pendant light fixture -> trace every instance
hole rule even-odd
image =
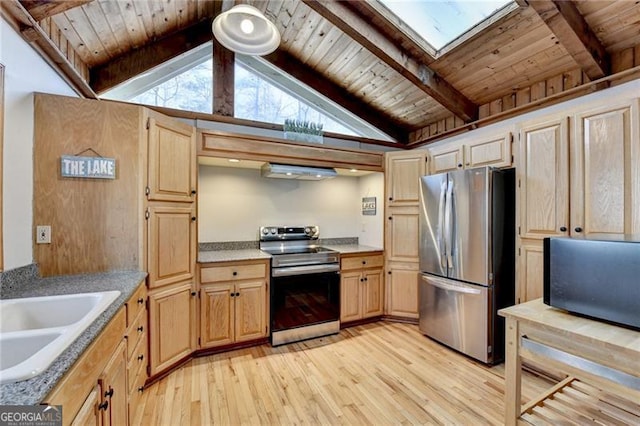
[[[240,54],[261,56],[269,54],[276,50],[280,42],[280,35],[275,25],[269,20],[256,8],[250,5],[244,4],[240,4],[233,7],[229,10],[217,16],[214,20],[212,26],[213,33],[218,42],[228,49]]]

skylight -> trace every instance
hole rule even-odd
[[[437,50],[439,50],[487,18],[506,5],[514,2],[511,0],[378,0],[429,44]]]

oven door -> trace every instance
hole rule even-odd
[[[270,298],[271,302],[271,322],[272,344],[276,345],[339,332],[340,298],[340,281],[339,264],[329,264],[325,265],[311,265],[272,269]]]

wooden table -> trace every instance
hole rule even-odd
[[[499,314],[506,318],[506,332],[505,399],[506,403],[505,424],[512,425],[531,419],[531,415],[539,415],[546,422],[561,423],[563,419],[594,418],[602,411],[606,424],[611,422],[608,411],[611,399],[618,406],[622,404],[621,415],[614,411],[614,417],[624,423],[640,423],[640,332],[585,318],[545,305],[540,298],[539,299],[500,310]],[[523,359],[567,373],[569,377],[559,383],[539,398],[521,406],[521,364]],[[581,395],[573,400],[571,395]],[[578,391],[566,388],[577,387]]]

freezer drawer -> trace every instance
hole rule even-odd
[[[491,362],[490,333],[490,304],[492,288],[468,284],[422,273],[419,286],[419,328],[422,333],[448,346],[485,363]]]

